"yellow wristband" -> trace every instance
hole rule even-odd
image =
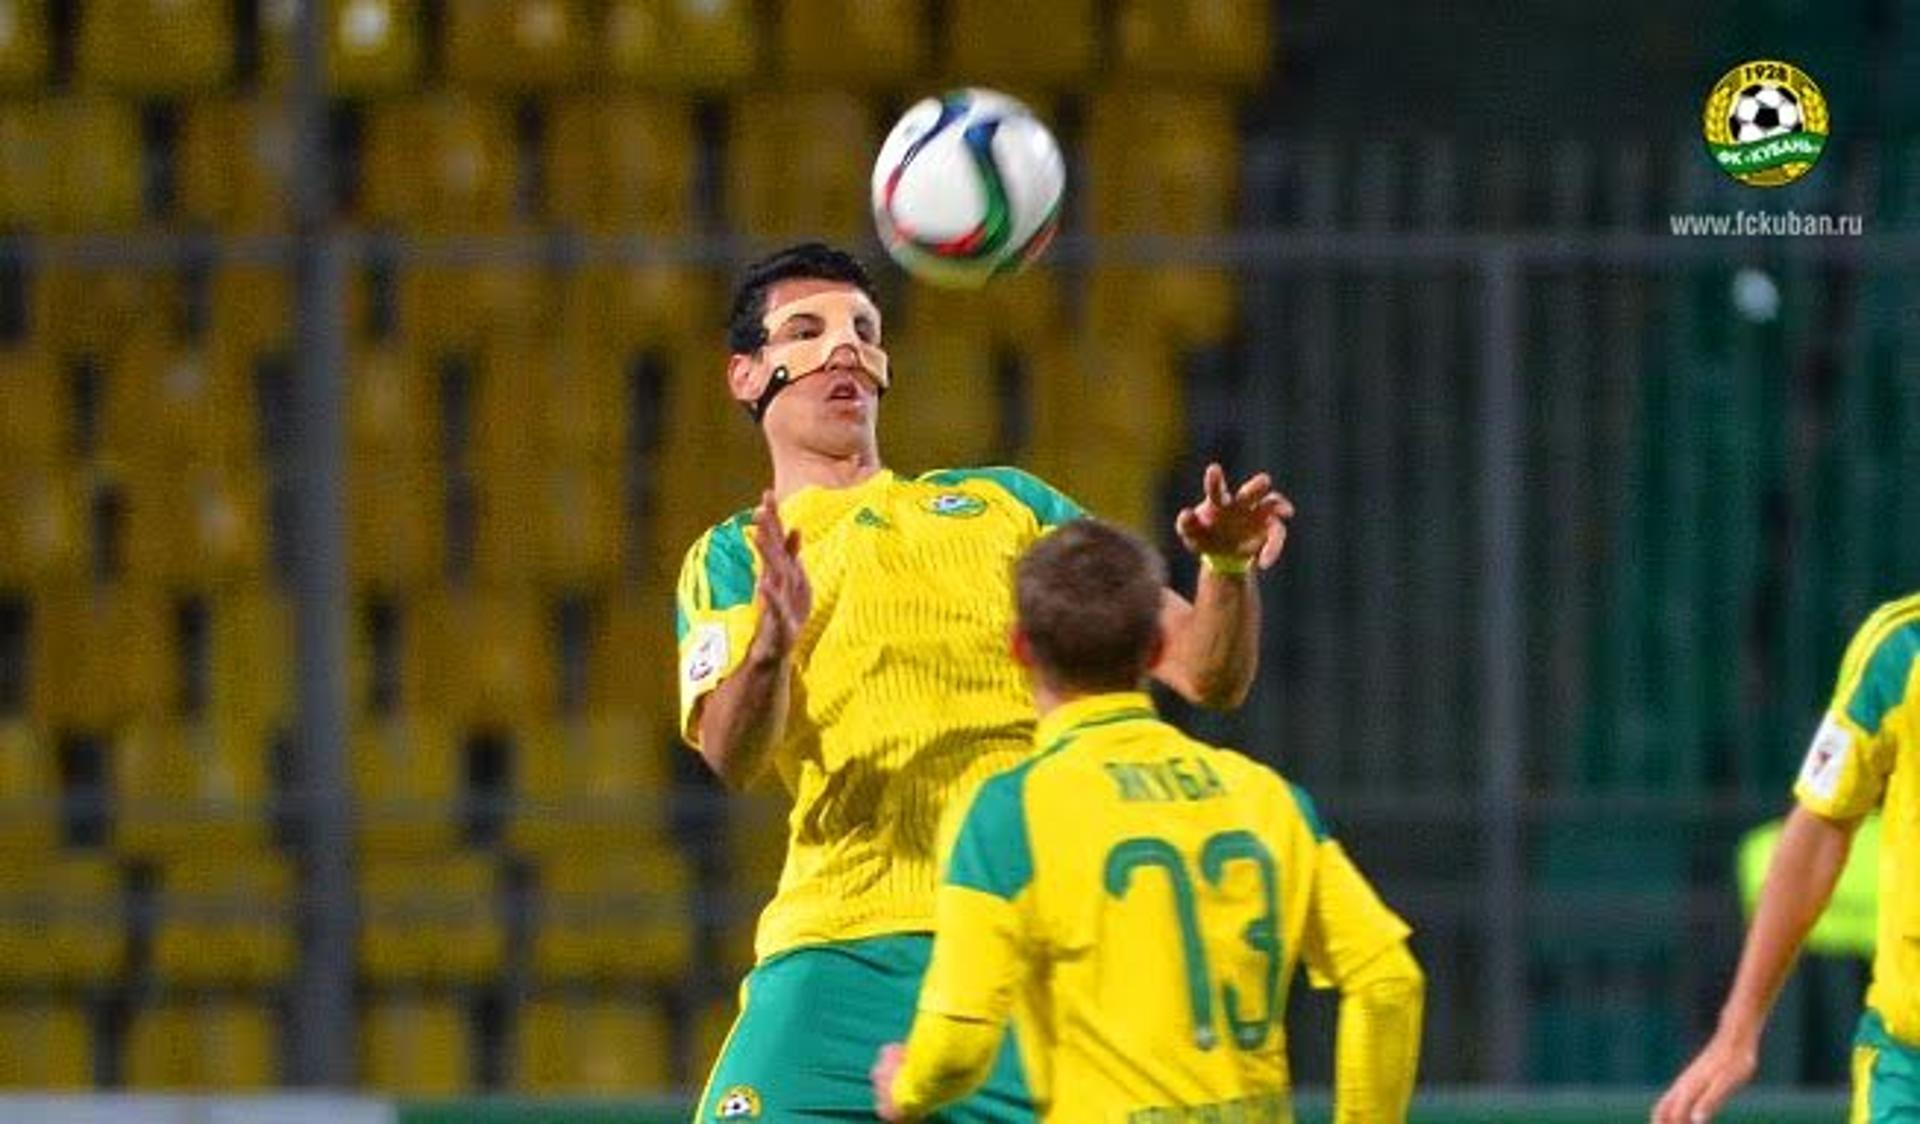
[[[1223,576],[1243,576],[1250,572],[1253,560],[1245,556],[1209,553],[1203,553],[1200,557],[1201,564],[1204,569]]]

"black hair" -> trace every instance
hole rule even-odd
[[[730,352],[737,354],[749,354],[758,350],[766,341],[765,317],[768,291],[777,283],[793,279],[815,279],[842,282],[853,285],[874,300],[874,284],[864,266],[850,253],[821,242],[805,242],[786,247],[747,266],[736,284],[729,313],[728,338]]]

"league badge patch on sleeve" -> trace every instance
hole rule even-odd
[[[729,652],[729,641],[726,626],[722,623],[706,623],[697,627],[685,656],[682,669],[684,684],[687,689],[696,689],[706,686],[726,665]]]
[[[743,1120],[759,1118],[761,1113],[761,1099],[753,1087],[741,1085],[729,1088],[718,1099],[713,1110],[717,1120]]]
[[[1829,715],[1824,718],[1814,737],[1800,773],[1800,783],[1813,795],[1824,800],[1832,799],[1845,768],[1847,758],[1852,748],[1852,738],[1848,731]]]

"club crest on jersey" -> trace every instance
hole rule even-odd
[[[727,1089],[716,1102],[714,1110],[715,1119],[722,1120],[757,1119],[761,1114],[761,1098],[752,1086],[739,1085]]]
[[[934,497],[927,504],[928,510],[937,515],[961,518],[976,517],[986,510],[986,502],[978,497],[960,492],[947,492]]]

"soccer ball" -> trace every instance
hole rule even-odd
[[[1735,99],[1729,119],[1729,130],[1735,142],[1744,144],[1798,131],[1802,128],[1803,118],[1798,100],[1791,90],[1771,82],[1758,82],[1743,88]]]
[[[1017,272],[1040,255],[1055,232],[1065,184],[1065,167],[1058,145],[1048,128],[1021,101],[987,89],[964,89],[918,102],[899,119],[882,146],[872,173],[872,201],[878,234],[890,255],[914,276],[939,286],[977,288],[996,276]]]

